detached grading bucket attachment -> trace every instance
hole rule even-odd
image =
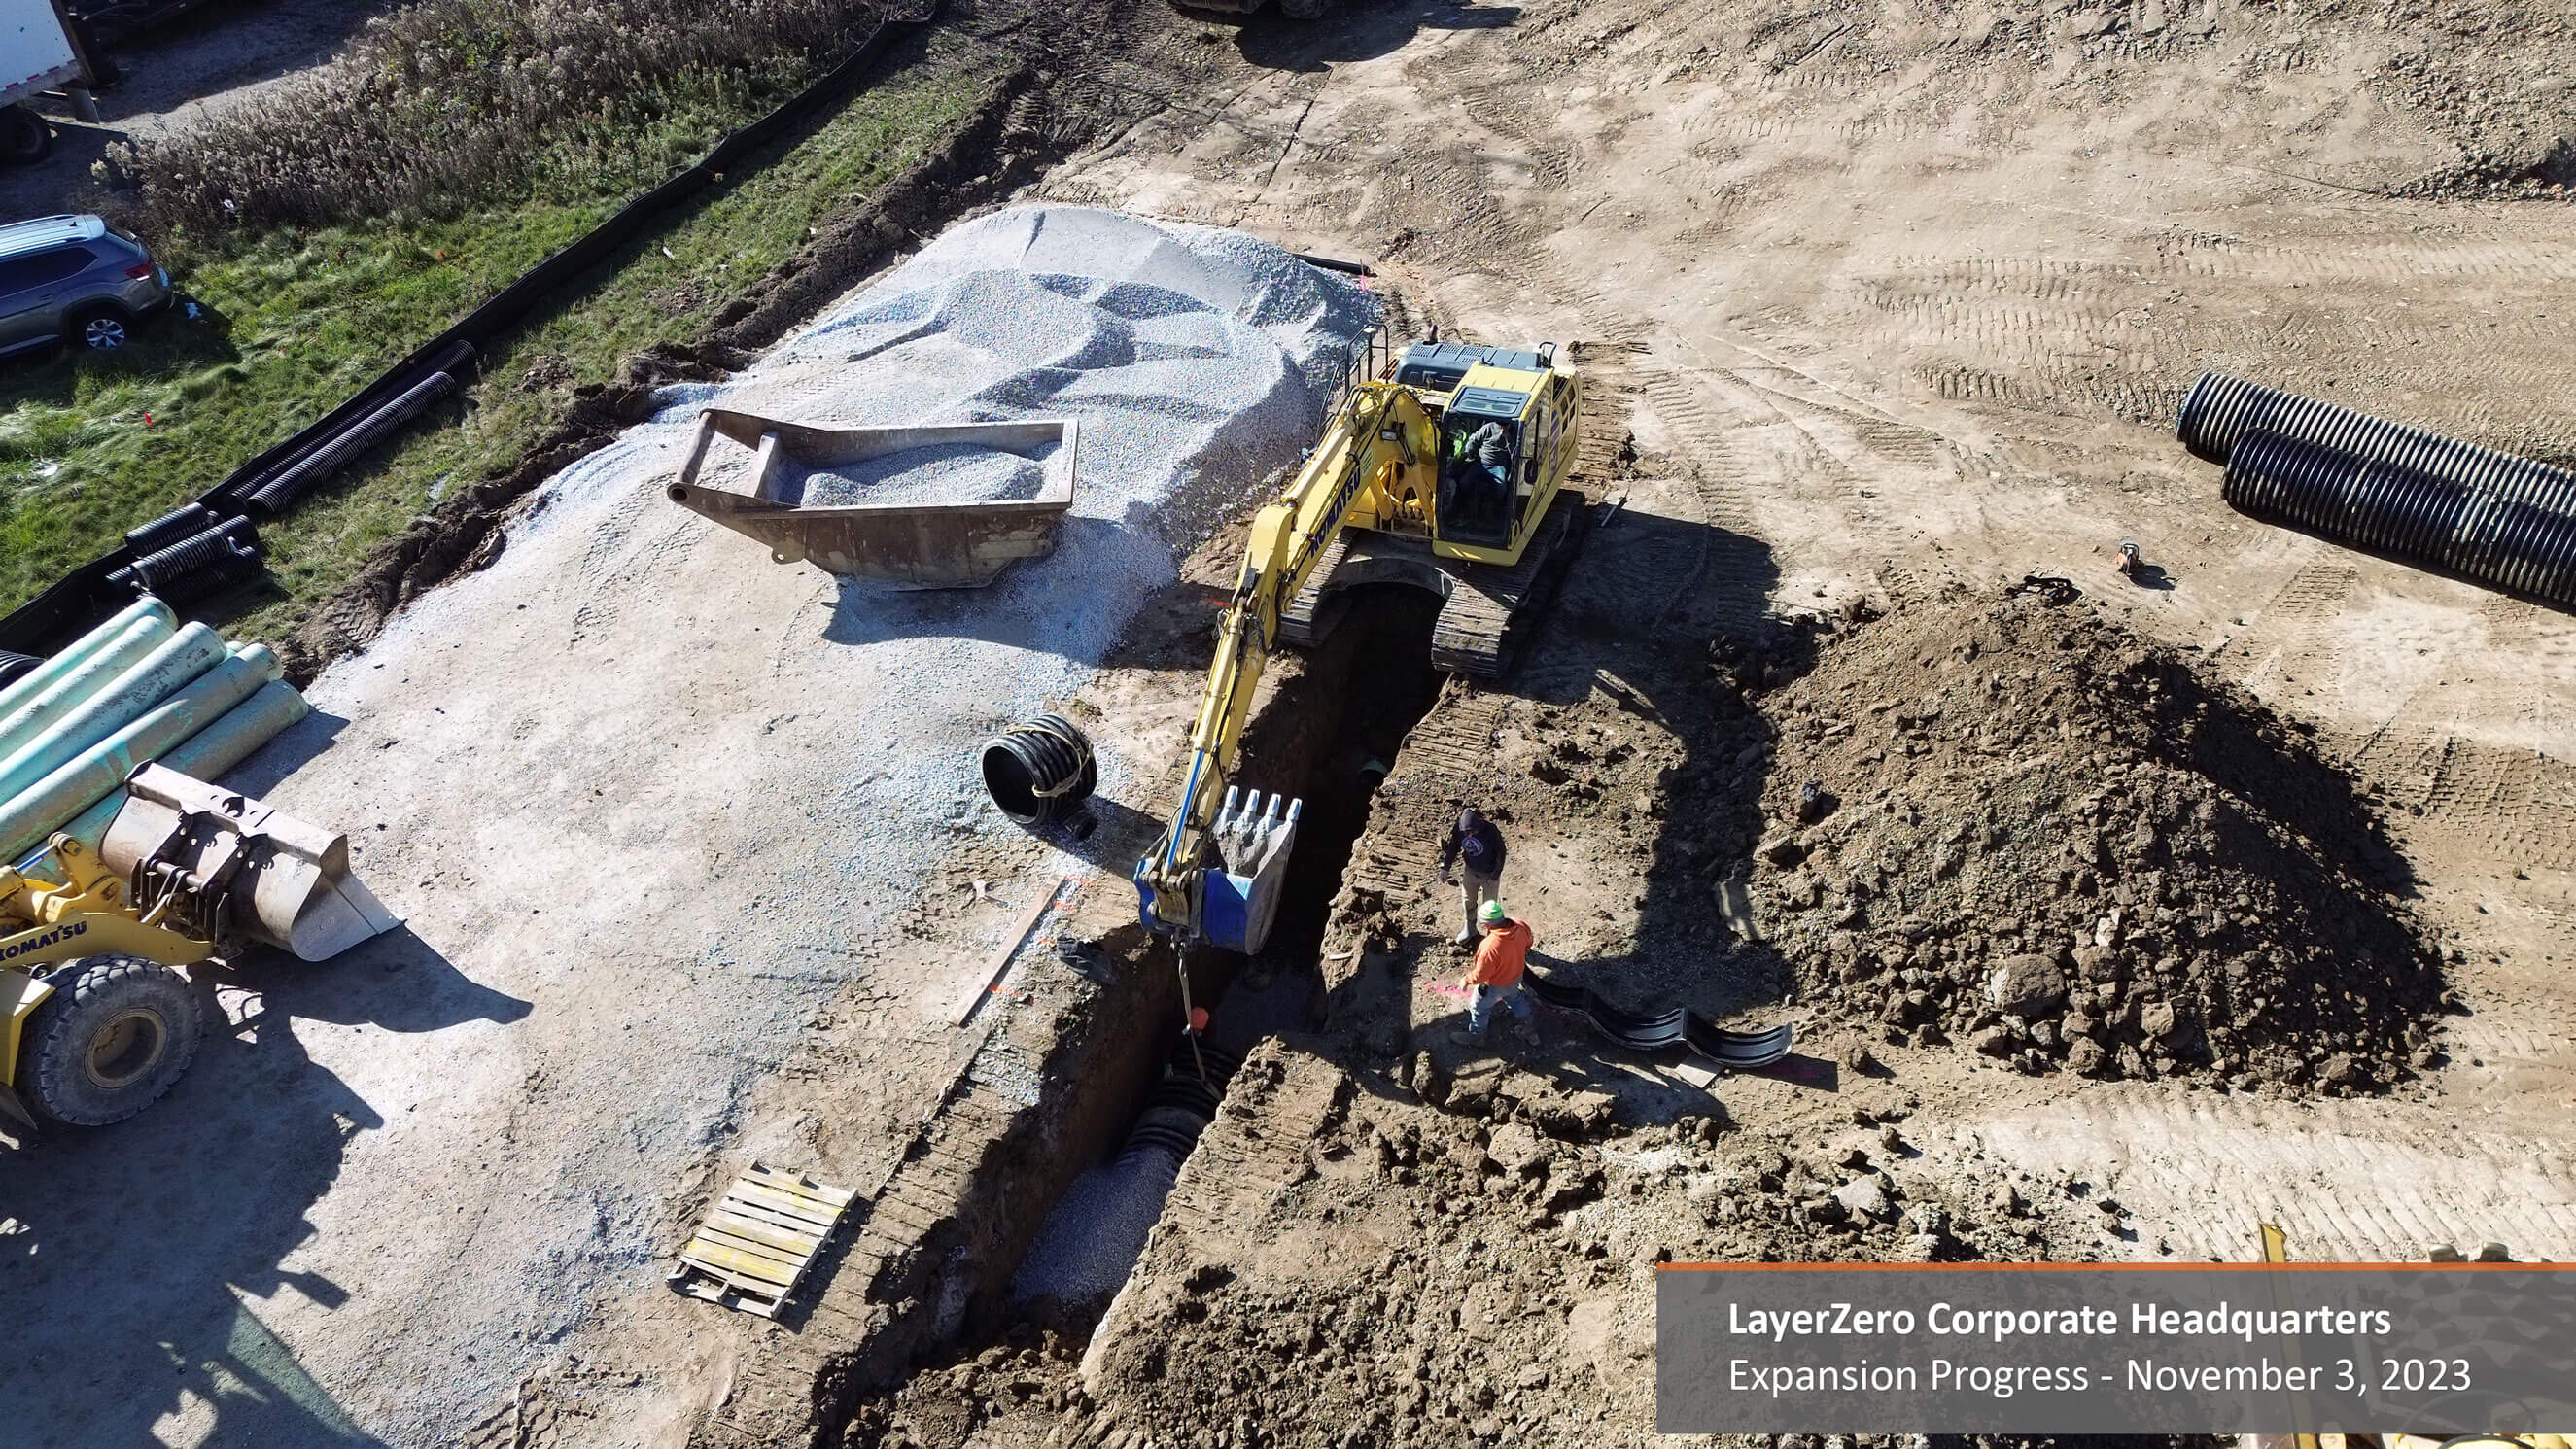
[[[304,961],[321,961],[400,924],[349,872],[346,835],[306,823],[257,801],[149,763],[128,778],[128,798],[106,831],[100,854],[109,869],[125,874],[138,907],[151,911],[163,903],[216,943],[243,936],[287,950]]]
[[[767,545],[777,563],[809,561],[832,573],[912,589],[984,587],[1015,561],[1048,555],[1073,497],[1078,422],[1070,419],[875,428],[811,426],[721,409],[705,409],[679,475],[666,491],[673,502]],[[801,502],[803,485],[787,474],[836,469],[915,449],[987,449],[1035,460],[1044,452],[1044,482],[1034,497],[976,502],[812,506]],[[720,434],[753,451],[750,494],[724,491],[698,482],[713,440]]]

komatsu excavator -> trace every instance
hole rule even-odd
[[[1279,643],[1311,644],[1364,595],[1345,592],[1365,583],[1407,583],[1443,598],[1430,650],[1435,666],[1483,680],[1504,675],[1579,544],[1587,500],[1565,486],[1577,450],[1581,379],[1555,363],[1553,348],[1514,350],[1434,341],[1408,347],[1389,375],[1359,378],[1347,388],[1322,438],[1278,496],[1256,514],[1193,728],[1185,787],[1168,831],[1135,870],[1143,924],[1157,933],[1246,953],[1260,950],[1274,917],[1303,802],[1239,789],[1233,778],[1240,740],[1263,669]],[[1211,844],[1223,864],[1202,863]]]

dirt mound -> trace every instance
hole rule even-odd
[[[1794,967],[1804,996],[1826,1014],[1875,1024],[1890,1042],[1960,1040],[2023,1071],[2135,1078],[2206,1072],[2238,1087],[2285,1083],[2338,1093],[2383,1088],[2433,1051],[2425,1020],[2442,1000],[2438,964],[2402,904],[2412,876],[2349,781],[2304,736],[2182,654],[2150,645],[2077,603],[1970,600],[1954,592],[1822,641],[1814,668],[1761,702],[1778,733],[1762,808],[1774,831],[1755,846],[1752,886],[1766,929]]]

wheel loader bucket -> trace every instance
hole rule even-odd
[[[1078,423],[1071,419],[894,427],[826,427],[787,422],[731,410],[704,410],[682,467],[666,493],[672,501],[768,546],[778,563],[809,561],[829,572],[912,590],[985,587],[1012,563],[1052,552],[1062,518],[1073,501]],[[917,450],[923,459],[950,463],[1011,457],[1035,466],[1041,478],[1032,496],[963,502],[823,504],[807,502],[816,474],[873,463],[893,468]],[[750,450],[745,493],[700,481],[718,435]]]
[[[126,801],[108,827],[99,853],[105,864],[131,881],[139,904],[172,897],[216,940],[239,934],[283,949],[306,961],[322,961],[400,924],[349,870],[347,836],[292,817],[265,804],[158,765],[145,764],[128,777]]]

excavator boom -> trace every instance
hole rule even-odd
[[[1433,664],[1481,679],[1501,676],[1580,542],[1586,502],[1565,484],[1577,449],[1581,380],[1553,363],[1553,347],[1523,351],[1432,340],[1348,383],[1322,437],[1278,496],[1255,515],[1193,727],[1184,786],[1167,831],[1135,870],[1143,923],[1156,932],[1247,953],[1261,949],[1278,906],[1302,801],[1240,790],[1234,779],[1241,740],[1269,654],[1284,642],[1312,643],[1361,583],[1400,583],[1428,589],[1445,601],[1431,641]]]
[[[1274,916],[1302,802],[1254,792],[1246,801],[1232,781],[1242,733],[1270,653],[1278,642],[1282,612],[1312,576],[1341,529],[1364,507],[1381,519],[1399,512],[1406,496],[1428,497],[1438,459],[1437,426],[1411,390],[1391,382],[1367,381],[1353,388],[1317,446],[1282,493],[1256,515],[1192,731],[1190,761],[1181,799],[1163,839],[1136,867],[1142,920],[1150,929],[1247,953],[1259,950]],[[1224,868],[1202,868],[1201,857],[1213,841]]]

